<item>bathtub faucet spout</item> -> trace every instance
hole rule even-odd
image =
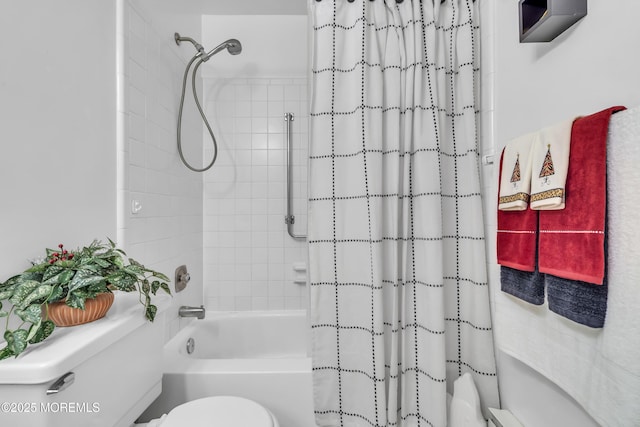
[[[179,309],[179,317],[195,317],[199,319],[204,319],[205,317],[205,310],[204,306],[201,305],[200,307],[182,306]]]

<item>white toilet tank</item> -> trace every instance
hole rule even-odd
[[[16,427],[128,427],[160,393],[162,374],[162,348],[164,340],[164,327],[166,311],[170,304],[170,297],[159,297],[155,303],[158,309],[155,321],[151,323],[146,320],[136,292],[129,294],[116,292],[114,304],[104,318],[84,325],[65,328],[56,328],[51,336],[44,342],[31,346],[16,359],[12,358],[0,361],[0,425]],[[49,392],[57,381],[64,385],[55,393]]]

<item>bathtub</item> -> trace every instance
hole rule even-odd
[[[316,427],[313,417],[311,363],[308,351],[308,325],[305,310],[284,311],[207,312],[205,319],[192,321],[164,346],[164,369],[161,394],[142,416],[139,421],[146,421],[160,416],[178,405],[197,398],[219,395],[234,395],[254,400],[272,411],[282,427]],[[191,337],[194,344],[192,352],[188,352],[187,343]]]

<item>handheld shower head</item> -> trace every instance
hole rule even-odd
[[[240,42],[236,39],[229,39],[202,56],[202,62],[209,60],[212,56],[225,49],[232,55],[236,55],[242,52],[242,46]]]
[[[226,41],[227,45],[227,49],[228,51],[231,55],[236,55],[242,52],[242,46],[240,42],[236,39],[230,39]]]
[[[187,168],[195,172],[203,172],[210,169],[214,164],[218,155],[218,145],[214,134],[204,113],[197,95],[196,80],[197,71],[201,65],[221,50],[226,49],[232,55],[238,55],[242,50],[241,43],[235,39],[230,39],[224,42],[207,53],[202,46],[190,37],[182,37],[177,31],[174,35],[174,39],[177,45],[184,41],[190,42],[195,48],[197,52],[187,63],[183,77],[182,86],[182,91],[180,100],[177,124],[177,144],[178,152],[182,161]],[[205,125],[210,135],[213,144],[214,152],[211,162],[206,166],[202,168],[198,168],[191,165],[185,158],[183,154],[181,136],[182,115],[185,97],[185,91],[190,69],[193,64],[193,69],[191,74],[192,88],[194,101]]]

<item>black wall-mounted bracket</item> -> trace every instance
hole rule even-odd
[[[541,42],[547,42],[552,40],[582,18],[587,15],[587,0],[519,0],[519,6],[520,28],[520,43]]]

